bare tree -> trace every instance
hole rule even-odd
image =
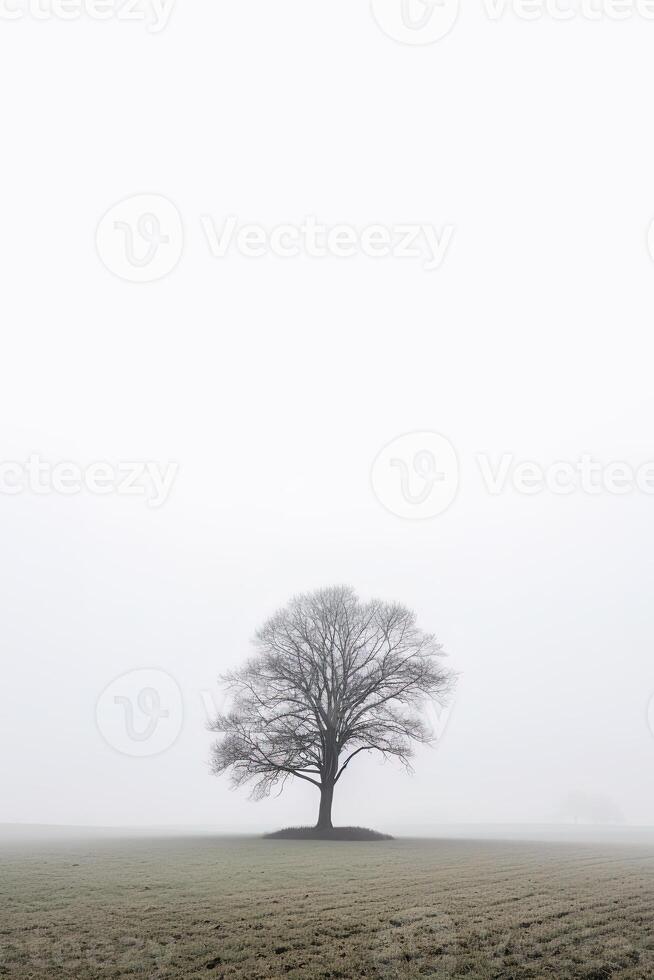
[[[441,648],[433,636],[417,628],[414,614],[402,605],[374,600],[363,604],[349,587],[333,587],[295,597],[256,633],[257,654],[241,668],[221,678],[232,690],[233,708],[215,719],[209,727],[224,736],[212,746],[211,767],[214,775],[230,771],[234,787],[253,781],[253,798],[265,798],[275,786],[282,789],[290,776],[305,780],[320,789],[319,829],[330,829],[334,787],[358,754],[374,751],[400,760],[408,769],[413,743],[430,743],[432,734],[420,714],[426,702],[433,699],[444,705],[454,677],[440,662]]]

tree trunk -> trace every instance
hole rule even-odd
[[[332,820],[331,815],[334,787],[334,783],[323,783],[321,786],[321,795],[318,822],[315,829],[332,829]]]

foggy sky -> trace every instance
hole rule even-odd
[[[589,453],[601,460],[653,459],[651,370],[654,269],[645,240],[654,212],[654,138],[648,121],[652,74],[650,25],[595,25],[486,23],[469,15],[449,38],[426,50],[403,47],[380,34],[365,7],[338,0],[322,11],[294,2],[202,12],[181,3],[162,36],[151,38],[128,25],[9,24],[0,39],[0,71],[21,96],[4,107],[5,138],[22,152],[6,157],[0,254],[3,270],[2,459],[175,461],[180,471],[166,505],[154,510],[138,497],[0,495],[2,603],[1,822],[212,825],[221,830],[265,829],[315,821],[318,793],[302,785],[260,804],[209,775],[204,691],[218,699],[217,676],[246,657],[255,627],[299,590],[349,583],[362,595],[401,600],[439,637],[461,679],[441,745],[418,752],[412,777],[394,765],[358,759],[336,788],[334,820],[399,832],[441,823],[534,822],[619,819],[631,824],[654,824],[654,738],[647,724],[654,631],[651,495],[485,493],[475,459],[479,453],[548,463]],[[328,223],[451,222],[455,232],[442,268],[428,273],[411,260],[211,258],[203,244],[199,217],[203,212],[271,225],[315,214]],[[130,284],[109,275],[93,250],[95,226],[114,201],[146,190],[169,196],[184,215],[186,246],[180,267],[160,283]],[[403,520],[383,508],[370,487],[370,467],[380,449],[402,433],[425,430],[445,434],[459,454],[461,491],[449,510],[428,521]],[[175,679],[183,695],[184,721],[175,745],[156,757],[128,758],[106,743],[96,724],[97,699],[114,678],[137,668],[162,669]]]

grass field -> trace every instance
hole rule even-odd
[[[190,837],[3,845],[0,851],[0,976],[43,980],[87,978],[291,978],[464,978],[468,980],[554,977],[593,980],[647,980],[654,977],[654,848],[646,846],[610,846],[468,841],[314,842]]]

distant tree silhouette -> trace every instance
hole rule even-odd
[[[295,597],[263,625],[254,638],[257,652],[244,666],[222,678],[233,694],[232,710],[212,721],[210,729],[223,735],[212,747],[211,766],[214,775],[230,771],[234,788],[252,781],[254,799],[265,798],[275,786],[282,790],[289,776],[305,780],[320,789],[320,802],[317,829],[331,829],[334,788],[355,757],[367,751],[398,758],[408,769],[413,743],[430,743],[432,734],[420,713],[430,699],[444,705],[453,683],[453,674],[441,664],[442,649],[433,636],[417,628],[414,614],[401,604],[378,601],[361,602],[350,587],[332,587]]]

